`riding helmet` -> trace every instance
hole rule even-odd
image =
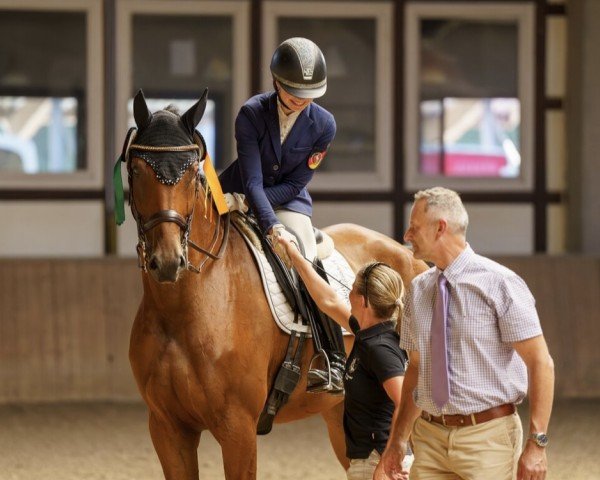
[[[270,68],[273,78],[279,82],[284,90],[290,94],[299,98],[319,98],[327,91],[327,74],[325,58],[317,45],[309,39],[299,37],[295,37],[286,40],[278,46],[274,53],[271,61]]]

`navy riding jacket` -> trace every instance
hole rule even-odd
[[[268,232],[274,224],[279,222],[274,213],[274,208],[281,208],[312,216],[312,200],[306,188],[314,173],[314,169],[325,154],[336,132],[336,125],[333,115],[315,103],[311,103],[299,115],[284,142],[281,144],[276,92],[258,94],[250,99],[241,107],[235,122],[235,136],[237,143],[238,158],[219,176],[224,192],[244,192],[251,208],[264,232]]]

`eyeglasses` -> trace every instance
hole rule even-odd
[[[365,294],[364,293],[365,301],[365,306],[368,307],[368,283],[369,277],[374,269],[379,266],[382,265],[389,267],[390,266],[383,262],[373,262],[365,268],[363,275],[364,282],[364,286]]]

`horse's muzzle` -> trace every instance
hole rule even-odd
[[[153,253],[148,263],[149,271],[156,281],[163,283],[173,283],[177,281],[180,273],[187,268],[185,256],[182,254],[175,256],[171,256],[167,258]]]

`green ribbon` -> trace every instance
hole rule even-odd
[[[122,179],[121,172],[121,164],[123,161],[123,155],[120,155],[115,164],[113,174],[113,182],[115,202],[115,220],[117,225],[121,225],[125,221],[124,200],[124,192]]]

